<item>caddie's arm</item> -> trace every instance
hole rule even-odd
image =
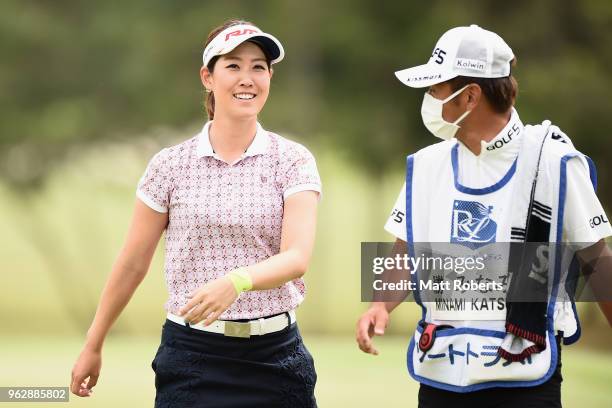
[[[595,244],[581,250],[577,251],[577,256],[580,262],[582,270],[588,275],[588,281],[601,310],[612,328],[612,251],[603,239]]]
[[[360,349],[365,352],[370,354],[377,355],[378,351],[374,346],[372,340],[374,335],[383,335],[388,324],[389,318],[389,314],[410,294],[410,290],[384,290],[375,292],[374,299],[369,308],[360,318],[357,323],[356,332],[356,340]],[[394,268],[386,271],[383,276],[384,282],[400,282],[403,280],[410,280],[410,271],[406,269],[400,269]],[[390,256],[394,258],[398,254],[403,256],[407,251],[406,242],[398,238],[395,243]]]

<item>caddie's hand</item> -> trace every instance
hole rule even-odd
[[[226,275],[208,283],[199,289],[186,296],[190,299],[186,305],[180,309],[179,315],[184,317],[185,321],[191,324],[196,324],[203,321],[204,326],[209,325],[219,318],[220,315],[227,310],[232,303],[237,299],[238,294],[231,280]]]
[[[371,307],[361,316],[357,323],[356,332],[356,340],[360,348],[363,352],[375,355],[379,354],[378,350],[374,347],[372,339],[374,335],[383,336],[389,320],[389,314],[383,304],[378,304]]]
[[[73,367],[71,374],[71,380],[70,391],[74,394],[80,397],[90,397],[99,377],[101,366],[101,352],[85,348],[84,347]]]

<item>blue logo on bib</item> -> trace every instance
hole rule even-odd
[[[496,234],[497,226],[496,222],[491,219],[491,213],[494,206],[486,206],[478,202],[472,201],[455,200],[453,205],[451,235],[451,243],[458,243],[474,249],[496,241]]]

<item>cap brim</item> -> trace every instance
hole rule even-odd
[[[250,41],[255,42],[261,46],[264,50],[267,56],[271,61],[271,63],[276,63],[282,60],[284,56],[284,51],[282,46],[278,40],[274,37],[270,35],[266,34],[260,34],[249,38],[245,41]]]
[[[250,36],[243,36],[237,42],[229,43],[216,55],[223,55],[230,52],[241,44],[247,41],[255,42],[262,47],[263,50],[267,57],[270,58],[272,64],[279,62],[284,58],[284,50],[279,40],[267,33],[257,33]]]
[[[396,77],[405,85],[414,88],[422,88],[431,86],[455,78],[457,74],[441,70],[437,66],[430,64],[425,64],[418,66],[394,72]]]

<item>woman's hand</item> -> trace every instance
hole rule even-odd
[[[189,301],[179,312],[180,316],[184,317],[185,321],[191,324],[196,324],[203,321],[204,326],[210,325],[224,312],[228,309],[231,304],[237,299],[238,295],[232,282],[228,276],[224,276],[208,283],[198,290],[188,295]]]
[[[92,393],[92,388],[96,385],[101,369],[101,352],[87,347],[83,349],[74,365],[71,375],[71,382],[70,391],[74,394],[80,397],[89,397]]]
[[[378,351],[374,346],[372,340],[373,336],[376,335],[382,336],[389,321],[389,313],[383,304],[377,304],[375,303],[361,316],[357,323],[356,332],[356,340],[360,348],[363,352],[378,355]]]

